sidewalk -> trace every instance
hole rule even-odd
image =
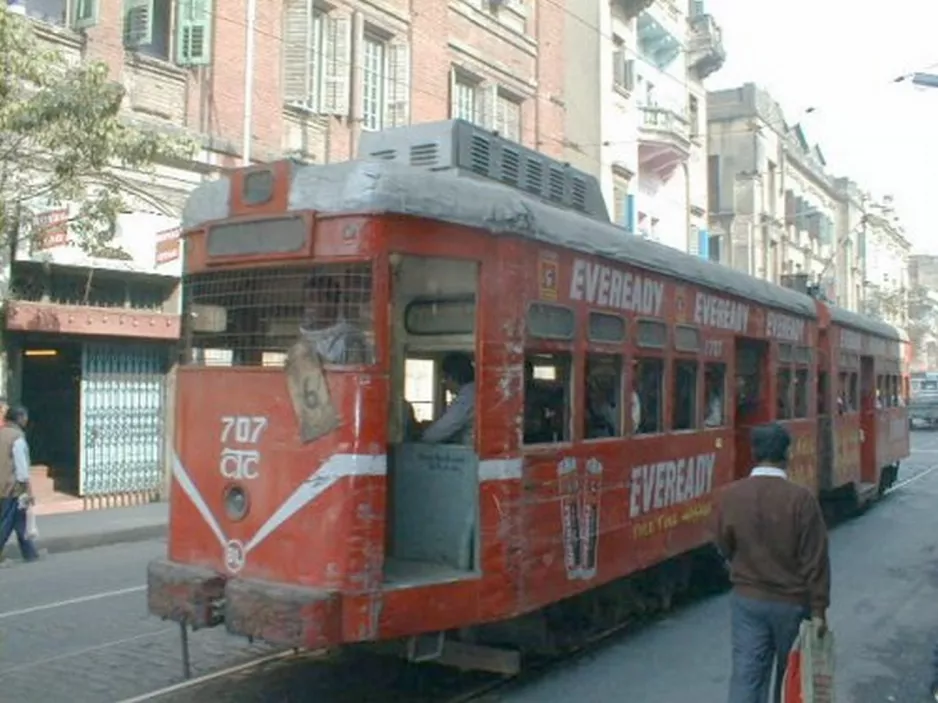
[[[94,510],[36,516],[39,535],[37,546],[51,553],[57,553],[127,542],[142,541],[166,537],[168,521],[168,503],[163,502],[130,507]],[[14,534],[6,545],[4,556],[20,559],[20,551]]]

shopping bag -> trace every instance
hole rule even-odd
[[[818,636],[819,622],[812,620],[806,620],[801,623],[798,636],[789,655],[783,685],[783,703],[835,703],[834,681],[834,635],[829,629],[822,638]]]
[[[35,512],[31,507],[27,509],[26,518],[26,535],[31,540],[37,540],[39,534]]]

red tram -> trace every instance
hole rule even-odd
[[[194,628],[223,624],[233,633],[306,649],[385,640],[407,644],[411,657],[446,659],[449,654],[485,641],[536,647],[553,640],[570,614],[606,624],[669,599],[694,577],[695,560],[708,543],[707,520],[715,490],[749,472],[748,428],[777,418],[795,437],[790,476],[824,496],[861,504],[884,492],[908,453],[906,337],[890,326],[626,233],[609,223],[596,180],[459,121],[391,130],[362,138],[367,160],[316,167],[283,162],[238,169],[193,191],[185,210],[185,349],[177,380],[175,449],[168,556],[149,565],[150,612]],[[462,443],[422,443],[409,421],[439,417],[447,402],[439,361],[453,351],[474,359],[475,429]]]

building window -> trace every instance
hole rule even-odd
[[[629,58],[624,41],[621,37],[615,36],[613,40],[614,47],[613,52],[613,79],[614,87],[622,91],[629,93],[635,88],[635,61]]]
[[[699,103],[697,97],[690,95],[688,105],[690,133],[690,137],[698,137],[700,134],[700,126]]]
[[[481,99],[479,82],[453,71],[451,95],[451,119],[462,119],[477,124],[481,123]]]
[[[323,91],[324,69],[327,52],[324,29],[327,19],[324,13],[314,6],[310,0],[286,0],[284,4],[283,51],[283,65],[284,99],[287,104],[303,107],[318,112],[323,108]]]
[[[632,223],[628,220],[632,219],[629,204],[629,187],[630,179],[620,173],[613,172],[614,223],[627,229],[631,229]]]
[[[503,95],[499,93],[496,97],[496,103],[494,128],[498,133],[505,138],[518,143],[521,143],[521,104],[507,96]]]
[[[388,76],[388,58],[387,43],[383,40],[367,34],[364,38],[363,51],[363,72],[362,81],[363,99],[362,103],[363,113],[363,128],[367,130],[379,130],[384,127],[385,117],[386,83]]]
[[[204,65],[210,63],[213,10],[211,0],[180,0],[176,1],[175,32],[173,37],[173,0],[123,0],[123,38],[124,46],[135,53],[162,60],[170,60],[175,50],[175,59],[178,64],[187,66]]]
[[[16,4],[20,6],[28,17],[51,25],[81,29],[97,25],[99,0],[20,0]]]

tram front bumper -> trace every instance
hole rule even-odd
[[[260,580],[227,578],[210,569],[159,559],[151,562],[148,567],[148,608],[150,613],[164,619],[184,623],[196,629],[225,624],[227,630],[233,634],[262,640],[268,643],[306,649],[316,649],[339,644],[341,639],[341,601],[338,593],[307,587],[282,584]]]

